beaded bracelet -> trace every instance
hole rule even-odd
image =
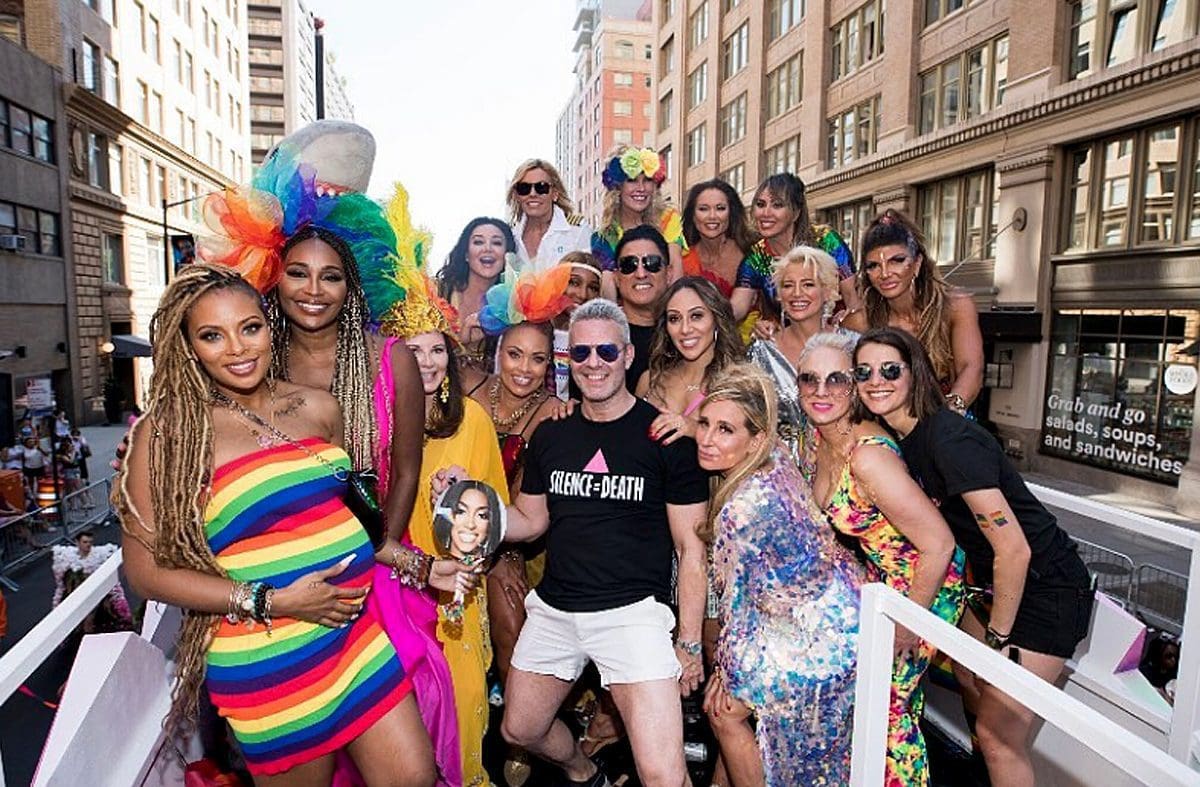
[[[405,586],[419,589],[427,587],[434,557],[419,552],[406,546],[392,549],[392,570],[390,576]]]

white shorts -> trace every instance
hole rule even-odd
[[[675,618],[670,608],[651,597],[622,607],[594,612],[573,613],[555,609],[540,599],[535,591],[530,591],[525,600],[527,616],[510,662],[513,667],[529,673],[553,676],[572,683],[580,676],[589,659],[597,665],[602,686],[679,678],[681,669],[672,641]]]

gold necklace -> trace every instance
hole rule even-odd
[[[506,418],[501,418],[498,413],[500,380],[499,376],[488,389],[488,397],[491,418],[497,432],[506,432],[521,421],[530,410],[539,405],[546,397],[546,389],[540,388]]]

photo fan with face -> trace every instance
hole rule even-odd
[[[447,488],[435,507],[433,526],[435,538],[443,553],[469,566],[474,566],[485,562],[496,550],[504,538],[506,531],[506,509],[495,489],[483,482],[474,480],[458,480]],[[442,607],[447,619],[451,621],[461,620],[465,598],[461,589],[456,590],[453,601]]]

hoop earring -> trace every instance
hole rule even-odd
[[[450,392],[450,384],[448,374],[443,379],[439,387],[439,391],[437,395],[442,404],[448,403]]]

